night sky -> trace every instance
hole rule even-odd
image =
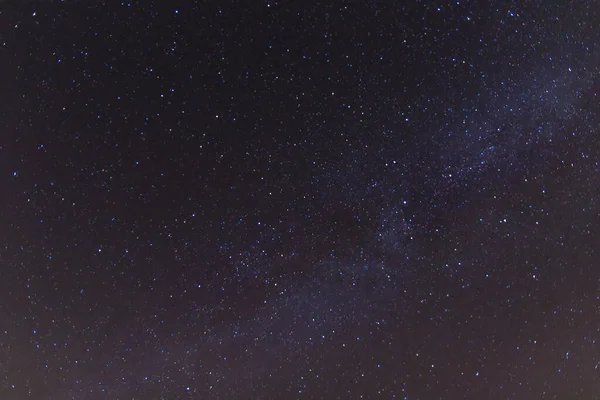
[[[322,1],[47,1],[0,1],[0,399],[600,399],[600,3],[596,1]]]

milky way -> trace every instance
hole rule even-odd
[[[501,2],[481,5],[461,1],[395,4],[387,1],[310,3],[252,2],[82,2],[58,1],[0,2],[0,199],[0,399],[251,399],[464,399],[596,399],[600,382],[599,331],[600,163],[598,99],[600,63],[598,2]]]

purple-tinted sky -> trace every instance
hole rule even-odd
[[[0,399],[516,399],[600,399],[600,109],[600,4],[596,1],[397,2],[393,1],[47,1],[0,1]]]

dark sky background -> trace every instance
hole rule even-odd
[[[271,1],[50,1],[0,2],[0,399],[600,399],[600,107],[600,3],[596,1]]]

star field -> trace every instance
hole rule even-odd
[[[600,399],[600,112],[600,4],[596,1],[544,2],[472,2],[308,1],[198,2],[16,1],[0,1],[0,299],[0,399]]]

